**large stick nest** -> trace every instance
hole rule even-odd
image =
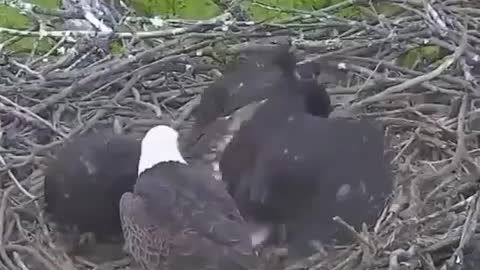
[[[439,3],[399,1],[397,6],[404,8],[401,14],[390,17],[372,15],[371,20],[355,21],[328,14],[333,8],[313,13],[303,12],[277,24],[241,22],[232,20],[228,14],[206,21],[165,20],[159,31],[115,32],[110,35],[99,34],[94,38],[79,33],[9,30],[10,34],[58,37],[58,47],[68,48],[62,57],[54,57],[50,53],[39,57],[2,55],[0,71],[0,89],[1,139],[0,170],[2,174],[0,213],[0,269],[70,269],[95,266],[73,262],[53,245],[43,217],[42,203],[43,172],[47,156],[66,138],[85,131],[99,123],[120,124],[126,132],[144,130],[156,124],[168,123],[180,128],[188,120],[201,92],[214,80],[212,76],[222,70],[224,61],[243,51],[268,46],[276,42],[290,40],[306,57],[300,64],[315,63],[326,81],[332,82],[329,91],[335,101],[352,103],[348,107],[363,116],[374,117],[385,124],[394,154],[393,163],[397,169],[397,189],[375,228],[361,232],[352,231],[356,244],[332,253],[321,252],[301,263],[317,269],[441,269],[461,259],[474,238],[480,206],[477,180],[480,172],[477,157],[479,123],[477,119],[478,90],[476,74],[480,62],[479,5],[475,0],[461,6],[455,1]],[[124,55],[109,54],[106,45],[111,37],[123,39]],[[420,53],[407,65],[403,64],[413,51],[427,46],[437,52],[433,58]],[[69,47],[67,42],[72,35],[77,39],[75,45]],[[144,22],[129,20],[131,28]]]

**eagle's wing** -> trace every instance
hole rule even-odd
[[[120,202],[120,212],[127,249],[138,263],[146,270],[155,269],[161,266],[167,269],[255,269],[259,263],[259,259],[252,250],[250,236],[250,229],[243,221],[229,215],[229,211],[234,209],[234,203],[229,203],[230,207],[221,204],[228,202],[228,197],[223,196],[218,187],[212,186],[204,186],[201,179],[187,177],[190,168],[186,165],[180,169],[169,163],[164,166],[159,166],[142,174],[137,183],[134,194],[128,193],[124,194]],[[211,178],[211,182],[219,182]]]

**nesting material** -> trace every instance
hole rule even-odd
[[[147,130],[155,125],[175,122],[175,126],[182,127],[191,120],[191,110],[205,88],[215,80],[210,74],[213,68],[224,71],[223,63],[230,62],[232,56],[259,48],[272,47],[285,39],[292,43],[305,58],[299,65],[309,64],[323,68],[327,59],[332,63],[331,67],[346,74],[345,80],[337,81],[335,75],[327,91],[344,106],[349,105],[356,116],[372,118],[382,123],[391,142],[397,184],[393,197],[375,226],[356,236],[357,241],[349,245],[319,252],[287,269],[387,270],[426,269],[444,270],[446,259],[461,263],[456,257],[468,258],[473,252],[465,246],[470,242],[479,242],[475,214],[480,207],[477,202],[479,194],[479,145],[476,123],[480,75],[478,28],[478,1],[415,1],[376,2],[369,6],[355,2],[352,6],[338,5],[323,9],[320,16],[290,9],[284,13],[294,17],[272,23],[254,23],[228,19],[226,14],[207,20],[189,21],[162,19],[160,28],[149,32],[151,22],[158,26],[159,19],[128,18],[117,22],[119,31],[106,39],[121,37],[125,41],[119,55],[117,46],[98,48],[98,38],[92,37],[90,32],[75,32],[74,43],[59,38],[59,55],[54,49],[39,57],[40,47],[33,46],[34,51],[19,54],[10,50],[12,43],[23,35],[56,39],[61,32],[46,30],[5,29],[14,37],[5,43],[0,58],[1,118],[0,141],[0,169],[2,178],[0,213],[2,244],[0,251],[2,269],[71,269],[102,269],[102,267],[65,255],[51,244],[51,235],[46,228],[43,207],[34,199],[43,197],[43,170],[48,161],[44,155],[64,138],[98,123],[111,125],[113,118],[121,118],[127,130],[136,131]],[[24,14],[36,21],[45,19],[40,10],[27,4]],[[136,34],[141,42],[128,42]],[[133,34],[120,29],[132,29]]]

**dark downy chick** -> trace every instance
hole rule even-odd
[[[287,243],[291,250],[291,257],[311,255],[316,249],[308,243],[316,240],[330,244],[334,238],[342,242],[351,240],[348,234],[332,220],[333,216],[339,216],[359,230],[363,221],[370,225],[376,220],[393,188],[393,181],[389,162],[384,155],[383,132],[368,121],[359,121],[343,119],[328,119],[299,114],[294,117],[282,130],[263,143],[262,148],[257,152],[255,165],[250,171],[248,178],[250,182],[248,193],[249,211],[258,219],[287,225]]]
[[[335,234],[337,227],[331,218],[336,215],[343,217],[346,221],[358,226],[363,222],[370,222],[377,216],[392,188],[391,170],[384,155],[383,132],[366,121],[354,121],[343,119],[327,119],[331,109],[328,94],[312,80],[300,80],[292,76],[292,56],[288,54],[277,63],[282,67],[290,81],[281,88],[258,108],[250,120],[243,123],[237,133],[225,149],[220,162],[220,169],[229,191],[235,199],[242,214],[250,220],[262,224],[272,225],[274,229],[284,225],[287,232],[287,243],[292,249],[290,255],[309,255],[313,250],[307,243],[311,240],[330,241]],[[265,237],[274,231],[270,227]]]
[[[275,85],[280,84],[283,79],[283,72],[275,62],[278,54],[282,53],[289,48],[281,46],[280,48],[267,52],[254,54],[247,58],[247,60],[231,66],[222,77],[217,80],[209,87],[204,90],[201,97],[200,103],[195,109],[193,113],[195,120],[192,136],[196,135],[200,135],[203,129],[220,117],[226,117],[238,109],[252,102],[258,101],[268,97],[271,93],[275,91]]]
[[[178,135],[176,131],[166,126],[158,126],[151,129],[145,136],[142,142],[142,150],[139,162],[138,179],[133,193],[124,194],[120,202],[120,210],[123,230],[126,241],[126,248],[140,266],[145,270],[164,269],[258,269],[261,265],[261,260],[254,254],[251,234],[253,229],[243,221],[234,202],[226,191],[222,183],[213,179],[207,170],[189,165],[179,152],[177,143]],[[161,153],[156,149],[162,149]]]
[[[192,130],[185,139],[186,157],[201,158],[208,162],[218,162],[225,146],[230,141],[232,134],[236,133],[241,123],[249,119],[261,101],[277,94],[294,80],[292,78],[296,76],[296,58],[289,51],[289,46],[279,46],[264,52],[257,52],[249,56],[245,62],[233,66],[225,72],[224,76],[215,82],[203,92],[200,103],[195,109],[193,115],[195,119]],[[328,96],[324,90],[316,84],[314,80],[310,79],[301,81],[315,88],[324,94],[329,103]],[[330,109],[330,102],[328,106],[324,106],[319,109]]]
[[[327,117],[332,110],[330,100],[326,90],[313,79],[297,79],[295,75],[295,60],[294,54],[285,50],[278,53],[274,63],[282,69],[285,80],[281,85],[277,85],[276,91],[258,107],[250,120],[243,122],[240,128],[225,149],[220,160],[220,169],[222,176],[222,180],[226,182],[229,192],[235,199],[243,215],[251,216],[252,212],[249,205],[250,175],[256,162],[257,156],[264,143],[283,132],[284,125],[289,122],[292,116],[298,113],[312,115],[316,117]],[[253,219],[261,223],[272,221],[268,214],[269,210],[265,209],[264,214]],[[266,216],[266,220],[260,217]]]
[[[74,138],[63,146],[49,164],[45,172],[44,190],[47,215],[55,222],[60,232],[60,245],[67,245],[66,249],[73,252],[78,246],[78,241],[83,239],[85,235],[92,234],[97,242],[109,242],[121,239],[122,235],[118,206],[119,201],[122,194],[133,189],[137,173],[137,161],[140,155],[140,140],[128,135],[116,134],[106,129],[95,130]],[[66,239],[73,234],[72,239]]]

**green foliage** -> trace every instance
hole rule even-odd
[[[179,6],[176,15],[179,17],[189,19],[207,19],[211,18],[220,14],[220,10],[214,2],[210,0],[182,0],[184,1],[176,0],[179,2],[183,2]]]
[[[130,5],[134,8],[139,15],[152,17],[156,15],[160,15],[166,18],[203,19],[211,18],[219,14],[220,10],[212,0],[128,0]],[[342,0],[246,0],[241,2],[242,7],[245,8],[255,21],[273,21],[288,18],[291,11],[298,10],[313,11],[344,1]],[[337,15],[351,18],[360,14],[358,8],[354,7],[347,7],[337,12]]]
[[[47,52],[52,48],[55,43],[53,40],[45,38],[41,40],[36,39],[38,38],[32,37],[24,37],[18,41],[6,47],[10,48],[16,52],[21,53],[29,53],[31,52],[34,47],[35,49],[37,54],[42,54]]]
[[[127,4],[131,7],[136,11],[138,15],[143,16],[147,16],[152,17],[159,14],[163,14],[167,12],[168,10],[168,5],[170,1],[168,0],[127,0]]]
[[[21,14],[20,10],[10,7],[4,5],[0,5],[0,27],[23,30],[27,29],[29,21],[27,17]],[[15,42],[8,45],[5,49],[13,50],[16,52],[23,52],[28,53],[36,46],[37,52],[42,53],[47,52],[53,43],[46,38],[42,40],[38,41],[38,38],[34,37],[23,37]],[[14,36],[6,34],[2,34],[0,37],[0,44],[12,38]]]
[[[338,10],[336,13],[337,16],[350,19],[357,19],[361,18],[361,12],[358,6],[351,6]]]
[[[389,17],[397,15],[405,11],[406,10],[401,7],[393,3],[383,2],[379,2],[381,3],[374,3],[373,5],[375,9],[378,14],[382,14],[386,16],[387,17]]]
[[[408,68],[414,69],[417,64],[421,61],[426,61],[430,63],[435,62],[443,57],[444,51],[439,46],[431,45],[426,46],[420,46],[409,50],[404,53],[398,60],[398,65],[403,67]]]
[[[127,0],[127,3],[141,16],[146,16],[151,17],[159,15],[165,18],[200,19],[208,19],[220,14],[220,10],[215,3],[216,0]],[[293,14],[295,10],[303,10],[311,12],[335,4],[345,1],[343,0],[242,0],[242,5],[250,14],[255,21],[274,21],[287,18]],[[28,25],[28,18],[15,9],[0,4],[0,26],[16,29],[25,29]],[[39,47],[40,51],[47,50],[54,41],[45,37],[41,42],[34,37],[25,37],[9,46],[18,51],[30,50],[35,42],[39,42]],[[357,17],[361,14],[360,9],[356,6],[351,6],[337,11],[336,15],[342,17],[353,18]],[[24,0],[45,8],[54,9],[59,7],[59,0]],[[113,43],[112,48],[117,53],[121,52],[121,46],[117,43]],[[4,41],[12,36],[2,35],[0,38],[0,42]],[[273,7],[268,8],[264,6]]]
[[[398,5],[386,2],[382,2],[378,3],[372,3],[373,9],[369,6],[359,6],[358,9],[361,13],[364,18],[368,19],[372,19],[376,20],[378,15],[383,15],[387,17],[389,17],[396,16],[405,11],[405,9],[404,9]]]
[[[268,21],[284,19],[288,17],[288,14],[281,9],[291,9],[295,6],[293,4],[294,0],[262,0],[257,2],[263,4],[270,7],[276,7],[279,9],[271,9],[258,4],[245,1],[241,3],[243,7],[255,21],[264,21],[264,20]]]
[[[284,19],[289,17],[288,11],[301,10],[313,12],[316,10],[321,9],[344,1],[342,0],[261,0],[257,1],[244,1],[243,5],[248,11],[255,21],[261,21],[266,20],[268,21]],[[359,14],[359,11],[354,6],[338,10],[337,15],[344,17],[352,17]]]
[[[286,12],[296,9],[311,11],[315,9],[316,5],[317,5],[330,0],[317,0],[319,1],[311,0],[260,0],[256,1],[244,1],[242,4],[255,21],[264,21],[262,20],[270,21],[279,20],[288,18],[289,14]]]
[[[212,0],[128,0],[128,2],[136,11],[139,15],[152,17],[156,15],[162,15],[167,18],[171,18],[196,19],[209,19],[219,14],[219,9]]]
[[[27,2],[38,5],[38,6],[49,9],[55,9],[59,7],[59,1],[57,0],[28,0],[25,2]]]
[[[1,4],[0,5],[0,26],[2,27],[20,29],[25,29],[28,24],[28,18],[20,13],[20,10]]]
[[[110,50],[113,54],[118,55],[123,53],[123,49],[122,42],[118,40],[114,40],[110,45]]]

